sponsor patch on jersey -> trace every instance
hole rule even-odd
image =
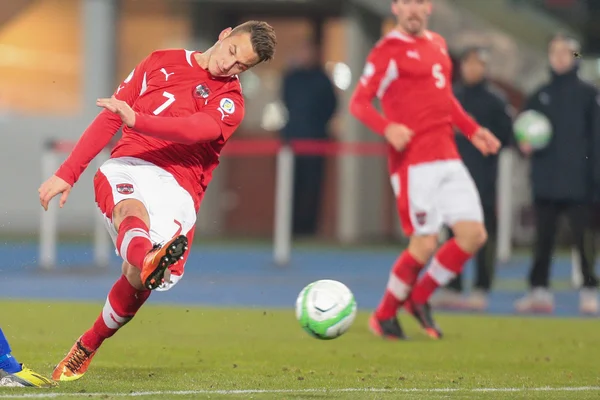
[[[235,109],[235,104],[231,99],[227,98],[223,98],[220,102],[220,107],[222,111],[228,114],[230,114],[234,113]]]
[[[205,83],[203,83],[195,87],[195,96],[201,98],[205,99],[209,97],[210,93],[210,91],[208,87]]]
[[[124,184],[117,184],[116,186],[117,192],[124,195],[128,195],[133,193],[134,192],[134,188],[132,184],[126,183],[122,183]]]

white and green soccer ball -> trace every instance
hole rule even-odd
[[[513,127],[515,136],[519,144],[528,144],[535,150],[539,150],[545,148],[548,144],[552,136],[552,126],[550,120],[543,114],[534,110],[527,110],[518,115],[514,122]]]
[[[347,286],[340,282],[333,280],[320,280],[307,285],[300,293],[296,302],[296,316],[303,329],[315,338],[326,340],[337,338],[346,332],[352,324],[356,316],[357,305],[353,294]]]

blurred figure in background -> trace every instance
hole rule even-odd
[[[574,243],[580,255],[583,283],[583,287],[580,293],[580,309],[582,313],[593,314],[598,312],[597,286],[598,280],[594,273],[594,253],[593,234],[590,229],[591,203],[598,194],[600,179],[600,108],[597,90],[591,85],[581,80],[578,75],[578,63],[574,53],[579,51],[579,42],[563,35],[556,35],[549,43],[548,52],[552,78],[528,99],[524,108],[539,111],[548,117],[552,124],[553,134],[550,142],[546,148],[534,152],[530,146],[524,144],[520,145],[522,153],[531,157],[531,177],[534,206],[536,217],[536,240],[533,265],[529,275],[530,292],[514,304],[518,312],[552,312],[554,307],[553,297],[549,289],[549,274],[551,258],[554,250],[558,218],[562,213],[567,216]]]
[[[498,154],[483,156],[461,132],[457,132],[456,139],[458,150],[478,189],[483,208],[485,227],[488,234],[488,241],[475,256],[475,277],[474,288],[467,300],[463,298],[462,274],[458,274],[436,297],[432,304],[438,308],[465,308],[482,312],[487,306],[487,294],[491,288],[495,264],[497,219],[496,212],[496,185],[498,170]],[[487,78],[488,51],[480,47],[469,47],[460,56],[460,80],[454,86],[455,97],[469,114],[483,126],[494,132],[504,148],[512,136],[512,120],[510,107],[501,91],[491,85]]]
[[[337,105],[337,100],[334,87],[329,77],[321,65],[318,48],[313,42],[306,40],[297,49],[293,64],[284,77],[282,98],[288,113],[288,121],[282,132],[283,139],[287,141],[299,139],[322,140],[327,140],[329,123],[334,115]],[[319,214],[324,174],[325,160],[323,156],[297,156],[295,163],[293,213],[293,231],[295,235],[314,235],[318,229]]]

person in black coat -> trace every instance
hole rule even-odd
[[[282,138],[287,141],[298,139],[323,140],[328,140],[328,126],[336,110],[337,104],[337,99],[334,87],[332,82],[320,63],[316,46],[309,42],[302,42],[295,55],[295,65],[284,75],[282,99],[288,113],[288,120],[282,131]],[[314,235],[317,231],[318,225],[325,165],[325,158],[318,155],[296,156],[294,171],[293,232],[297,235]]]
[[[580,299],[580,310],[585,313],[598,313],[597,289],[598,280],[594,273],[594,240],[590,224],[592,202],[597,199],[600,180],[600,108],[597,88],[579,78],[577,56],[580,46],[574,39],[558,34],[549,43],[549,59],[552,75],[551,80],[533,93],[527,101],[524,108],[541,112],[549,118],[553,129],[552,137],[547,147],[534,152],[528,144],[520,144],[520,151],[531,158],[531,181],[534,207],[536,218],[536,242],[534,248],[534,260],[529,276],[530,292],[514,304],[518,312],[552,312],[554,305],[549,286],[550,264],[554,249],[558,218],[562,214],[567,216],[574,244],[579,253],[583,283]]]
[[[466,300],[461,295],[463,289],[462,276],[458,275],[435,299],[434,304],[439,308],[467,308],[480,311],[487,307],[487,294],[491,288],[495,263],[497,219],[496,214],[496,185],[498,170],[498,155],[483,156],[464,135],[457,131],[456,141],[459,152],[478,189],[483,208],[485,225],[488,233],[488,241],[475,257],[476,267],[474,289]],[[485,48],[472,47],[465,50],[460,57],[460,78],[454,86],[454,92],[456,97],[466,111],[470,114],[483,126],[493,131],[501,142],[503,147],[507,146],[512,136],[512,123],[511,110],[503,93],[491,84],[487,78],[487,70],[489,54]]]

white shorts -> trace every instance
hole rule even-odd
[[[148,213],[150,221],[150,237],[153,243],[162,243],[179,234],[187,235],[191,247],[196,219],[196,212],[193,199],[189,193],[181,187],[172,174],[149,162],[131,157],[123,157],[107,160],[99,169],[94,178],[94,183],[96,202],[105,219],[107,229],[116,247],[116,243],[118,234],[112,222],[113,210],[116,204],[127,199],[136,199],[143,203]],[[171,282],[164,284],[156,290],[167,290],[181,279],[189,251],[187,251],[183,259],[169,268],[171,272]]]
[[[457,222],[466,221],[483,222],[483,213],[479,194],[472,178],[461,160],[445,160],[412,165],[391,175],[391,182],[397,201],[398,212],[404,232],[409,236],[415,235],[419,236],[437,234],[443,225],[451,227]]]

